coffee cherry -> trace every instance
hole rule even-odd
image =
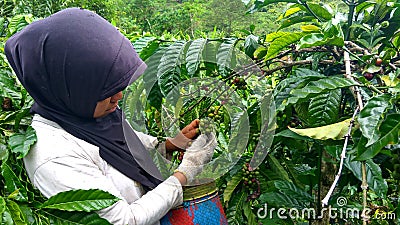
[[[362,75],[369,81],[372,80],[374,78],[374,74],[372,73],[366,72]]]
[[[376,67],[377,66],[381,66],[383,61],[381,58],[377,58],[375,62]]]
[[[12,102],[10,98],[5,97],[3,100],[1,108],[5,111],[13,110],[12,109]]]
[[[180,161],[182,161],[183,160],[184,152],[179,152],[178,159]]]

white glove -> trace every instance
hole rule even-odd
[[[199,135],[189,148],[186,151],[184,155],[181,163],[178,167],[176,171],[182,172],[186,177],[188,184],[193,182],[194,178],[201,172],[205,164],[211,161],[214,151],[215,147],[217,146],[217,142],[213,133],[209,133],[207,134],[203,134]]]

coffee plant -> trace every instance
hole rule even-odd
[[[400,193],[399,96],[400,1],[382,1],[346,0],[335,2],[291,0],[243,0],[248,6],[248,12],[261,14],[273,4],[281,4],[284,12],[276,19],[280,29],[268,34],[256,34],[253,25],[239,37],[191,39],[176,35],[173,41],[151,36],[128,35],[137,51],[149,66],[145,74],[127,89],[121,106],[135,129],[156,136],[161,140],[173,135],[194,119],[199,118],[202,133],[214,132],[218,141],[212,162],[205,170],[202,176],[216,179],[229,224],[400,224]],[[1,163],[0,224],[49,224],[53,223],[96,224],[107,223],[91,212],[112,204],[116,198],[98,190],[66,192],[48,200],[35,190],[27,178],[22,161],[36,138],[30,123],[29,107],[33,101],[14,77],[1,48],[0,73],[0,125],[1,129],[0,154]],[[29,15],[17,15],[8,19],[2,31],[2,48],[7,38],[33,20]],[[172,168],[178,164],[184,153],[175,153],[171,163]],[[169,174],[162,160],[156,157],[155,162],[164,173]],[[56,208],[58,202],[68,202],[67,209]],[[333,208],[337,209],[335,217],[326,210]]]

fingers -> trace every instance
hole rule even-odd
[[[193,130],[195,130],[199,128],[199,126],[200,120],[198,119],[193,120],[189,125],[188,125],[182,129],[182,133],[185,134]]]
[[[198,136],[199,132],[199,129],[198,128],[196,129],[191,130],[186,133],[184,133],[185,137],[190,138],[188,139],[193,139]]]
[[[204,135],[200,135],[198,138],[196,138],[195,142],[194,140],[190,147],[186,149],[186,152],[194,151],[194,152],[202,150],[207,143],[207,137]]]
[[[184,128],[182,129],[182,133],[186,138],[193,139],[197,137],[199,133],[199,125],[200,121],[199,119],[195,119],[188,125]]]

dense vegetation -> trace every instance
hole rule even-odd
[[[194,118],[199,118],[212,124],[217,134],[219,145],[216,150],[214,164],[203,176],[226,169],[217,165],[233,165],[217,181],[230,224],[400,224],[400,199],[399,94],[400,2],[393,0],[364,1],[348,0],[331,2],[287,0],[223,1],[122,1],[7,1],[1,3],[1,46],[7,38],[33,20],[69,6],[80,6],[97,11],[118,26],[130,39],[142,58],[146,60],[149,69],[142,78],[128,89],[122,105],[135,128],[163,139]],[[35,141],[34,131],[29,127],[31,98],[16,80],[6,61],[2,49],[0,61],[0,135],[1,183],[0,198],[0,224],[49,224],[53,223],[96,224],[108,224],[90,212],[111,204],[117,199],[100,191],[65,193],[47,201],[32,186],[26,176],[21,160]],[[63,209],[57,203],[68,201]],[[174,163],[180,162],[177,155]],[[336,209],[329,215],[329,209]]]

